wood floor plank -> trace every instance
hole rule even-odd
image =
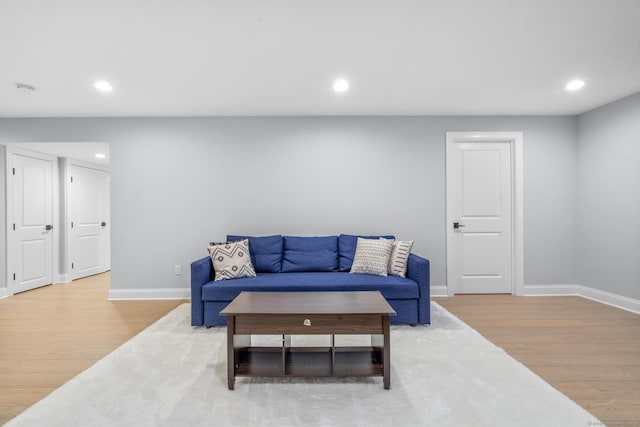
[[[545,380],[603,421],[611,424],[640,425],[640,315],[578,297],[517,297],[510,295],[459,295],[449,298],[434,298],[434,300],[533,371]]]
[[[640,426],[640,315],[621,310],[579,297],[516,297],[508,295],[465,295],[434,300],[527,366],[552,385],[603,421],[633,423]],[[9,420],[112,351],[184,301],[107,301],[110,277],[108,273],[64,284],[49,286],[0,300],[0,363],[3,368],[0,374],[0,425]]]
[[[109,272],[63,284],[48,286],[19,294],[0,300],[0,411],[0,425],[8,421],[117,348],[184,301],[107,301],[110,279]]]

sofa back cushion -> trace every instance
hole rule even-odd
[[[358,237],[368,239],[378,239],[382,237],[386,239],[395,240],[395,236],[388,235],[384,236],[364,236],[341,234],[338,239],[339,253],[339,271],[349,272],[351,270],[356,250],[357,242]]]
[[[281,272],[334,271],[338,270],[338,236],[310,237],[284,236],[284,245]]]
[[[278,235],[254,237],[252,236],[228,235],[226,240],[230,242],[242,240],[247,238],[249,242],[249,249],[252,263],[256,272],[263,272],[276,273],[281,271],[281,265],[283,250],[283,236]]]

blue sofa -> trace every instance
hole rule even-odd
[[[393,240],[393,236],[359,236],[342,234],[338,236],[310,237],[286,236],[266,236],[260,237],[228,235],[227,242],[248,238],[251,259],[257,275],[253,277],[214,281],[214,271],[210,256],[199,259],[191,263],[191,282],[192,326],[213,326],[226,324],[226,318],[218,314],[242,291],[380,291],[397,313],[390,321],[395,324],[430,324],[430,280],[429,261],[414,254],[409,255],[406,278],[395,276],[379,276],[349,273],[355,253],[358,237],[373,238],[385,237]]]

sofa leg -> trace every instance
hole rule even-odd
[[[205,329],[208,329],[213,328],[211,327],[213,326],[209,325],[205,327],[207,328]]]
[[[410,324],[411,327],[415,327],[418,325],[415,323]]]

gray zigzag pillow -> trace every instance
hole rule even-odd
[[[256,276],[254,268],[251,262],[248,239],[235,242],[230,242],[209,246],[208,249],[213,265],[215,273],[214,281]]]

